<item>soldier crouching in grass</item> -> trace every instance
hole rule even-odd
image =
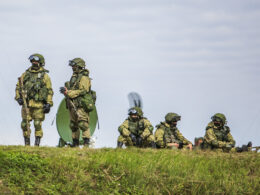
[[[53,97],[53,92],[52,88],[51,81],[47,73],[50,72],[44,68],[45,62],[44,57],[40,54],[34,54],[29,57],[29,59],[32,65],[29,69],[26,70],[18,80],[19,80],[16,86],[16,94],[15,99],[22,107],[22,120],[21,127],[23,131],[24,140],[26,146],[30,144],[30,137],[31,131],[30,126],[30,122],[34,119],[35,135],[35,146],[40,146],[40,141],[43,135],[42,126],[42,121],[44,121],[46,112],[48,114],[52,105],[53,107],[52,95]]]
[[[165,117],[165,121],[156,126],[157,128],[155,134],[155,138],[156,144],[158,148],[165,148],[178,149],[187,148],[190,150],[192,150],[192,143],[185,138],[180,132],[177,127],[177,123],[180,119],[181,121],[181,116],[175,113],[168,113]]]
[[[235,147],[235,141],[232,136],[230,132],[230,128],[225,124],[227,123],[225,115],[220,113],[218,113],[211,117],[212,120],[208,125],[206,128],[206,133],[204,137],[203,146],[204,149],[209,149],[219,151],[229,152],[230,151],[235,151],[234,145]]]
[[[129,109],[128,113],[129,117],[119,126],[118,130],[120,134],[118,138],[117,147],[121,149],[124,143],[127,146],[145,147],[149,147],[156,148],[155,141],[154,143],[153,127],[149,120],[147,118],[143,117],[143,112],[141,108],[139,107],[134,107]]]

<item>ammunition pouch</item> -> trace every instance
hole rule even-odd
[[[81,97],[81,103],[80,101],[81,106],[84,110],[86,112],[92,112],[90,111],[94,110],[95,106],[96,96],[96,92],[91,90],[91,91],[87,93]]]

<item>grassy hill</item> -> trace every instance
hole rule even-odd
[[[191,152],[187,151],[165,150],[139,149],[132,148],[128,149],[81,149],[61,148],[39,147],[41,148],[16,146],[0,146],[0,194],[10,193],[13,194],[260,194],[260,153],[251,153],[233,154],[195,151]]]

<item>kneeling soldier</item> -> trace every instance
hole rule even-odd
[[[156,146],[155,145],[153,133],[153,127],[148,119],[146,119],[143,115],[142,109],[138,107],[134,107],[130,109],[128,113],[129,117],[124,121],[122,125],[119,126],[118,131],[120,132],[120,136],[118,138],[118,145],[117,145],[120,149],[124,144],[127,146],[146,147],[150,147],[155,148]]]
[[[190,148],[188,149],[192,150],[192,143],[185,138],[180,132],[176,126],[178,121],[181,120],[181,116],[175,113],[168,113],[165,117],[165,122],[161,122],[160,124],[156,126],[157,128],[155,135],[156,144],[158,148],[179,148],[177,149],[185,148]]]
[[[231,151],[231,149],[234,150],[235,142],[230,132],[230,130],[228,126],[226,126],[226,118],[224,114],[218,113],[211,117],[212,120],[208,125],[206,128],[206,133],[204,137],[203,148],[208,149],[218,150],[225,151]]]

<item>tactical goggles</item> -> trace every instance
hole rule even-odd
[[[128,112],[129,116],[130,115],[138,114],[138,112],[134,109],[130,109]]]
[[[76,64],[77,63],[72,60],[69,60],[69,66],[75,66]]]
[[[38,56],[32,55],[28,58],[30,61],[38,61],[36,62],[40,61],[40,58]]]
[[[212,119],[211,117],[212,121],[217,122],[222,122],[222,119],[221,119],[217,117],[212,117]]]

